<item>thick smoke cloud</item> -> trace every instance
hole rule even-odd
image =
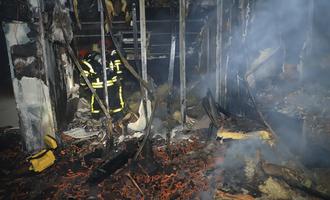
[[[247,7],[245,1],[233,1],[233,16],[231,37],[224,37],[224,47],[231,38],[231,48],[225,48],[224,59],[229,55],[228,89],[229,110],[236,110],[232,108],[239,105],[247,106],[248,98],[243,98],[244,85],[237,86],[237,79],[243,80],[246,72],[250,70],[254,62],[258,59],[274,54],[253,73],[248,77],[248,81],[257,100],[267,119],[280,137],[280,145],[288,146],[294,155],[300,155],[304,163],[308,159],[307,163],[316,163],[323,160],[327,163],[325,150],[310,142],[315,130],[308,128],[306,124],[312,125],[305,120],[309,115],[321,113],[323,117],[327,112],[327,106],[330,102],[326,98],[329,94],[326,88],[330,81],[322,79],[324,71],[328,76],[329,63],[326,56],[330,54],[328,41],[330,32],[328,28],[324,28],[330,18],[324,6],[330,6],[330,2],[322,1],[296,0],[252,0]],[[236,157],[231,155],[244,154],[248,152],[254,154],[257,147],[266,152],[270,152],[254,140],[248,143],[234,145],[229,149],[227,161]],[[214,70],[204,76],[202,83],[202,89],[198,93],[201,97],[205,96],[206,88],[214,88],[215,80],[215,66],[211,66]],[[293,70],[297,80],[291,81],[286,79],[284,66],[289,64],[296,67],[297,71]],[[262,98],[265,94],[275,99],[269,103]],[[274,155],[266,153],[265,157],[274,162],[280,162],[273,159]],[[229,6],[225,3],[225,20],[227,20]],[[243,39],[244,27],[248,17],[245,41]],[[248,146],[254,146],[252,152],[246,150]],[[241,95],[238,99],[237,91],[241,91]],[[293,93],[289,98],[285,97],[291,93]],[[229,31],[226,24],[225,31]],[[244,4],[243,9],[239,6]],[[214,41],[210,45],[215,45]],[[214,37],[210,40],[215,41]]]

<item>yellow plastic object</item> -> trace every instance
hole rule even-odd
[[[262,130],[263,131],[257,131],[260,139],[265,140],[271,140],[272,138],[272,134],[270,132]]]
[[[222,130],[218,130],[217,135],[217,137],[223,140],[229,139],[236,140],[240,140],[247,139],[249,136],[246,134],[242,132],[237,132]]]
[[[223,140],[229,139],[236,140],[243,140],[251,138],[259,137],[262,140],[271,140],[272,138],[271,133],[267,131],[261,130],[262,131],[249,132],[247,133],[230,131],[222,130],[218,130],[217,135],[217,137]]]
[[[28,158],[28,160],[31,164],[31,167],[30,165],[29,170],[37,172],[40,172],[44,170],[50,166],[54,164],[55,160],[55,157],[52,151],[50,150],[46,150],[44,149],[38,153]]]
[[[44,139],[44,141],[47,147],[51,149],[56,149],[58,145],[57,144],[56,139],[49,135],[46,135]]]

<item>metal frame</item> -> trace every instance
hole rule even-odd
[[[140,21],[140,26],[141,46],[141,60],[142,66],[141,64],[142,72],[142,79],[147,83],[148,83],[147,66],[147,35],[146,26],[145,7],[145,0],[139,0]],[[148,92],[145,88],[144,90],[144,102],[143,102],[145,113],[146,120],[147,124],[149,120],[147,116],[151,115],[151,111],[149,107],[147,105],[148,100],[149,102],[148,96]]]
[[[221,78],[220,74],[222,62],[222,42],[223,22],[223,0],[217,0],[217,23],[216,42],[216,85],[215,90],[216,88],[215,94],[215,98],[216,102],[221,103],[220,96],[222,95],[221,92]]]
[[[186,15],[186,1],[184,0],[180,0],[180,14],[179,35],[180,43],[179,41],[180,51],[180,95],[181,115],[181,124],[183,128],[186,122],[186,46],[185,41],[186,21],[185,23]]]
[[[100,17],[101,39],[101,50],[102,58],[103,76],[103,82],[104,92],[105,106],[108,111],[109,109],[109,101],[107,85],[107,80],[108,80],[107,76],[106,61],[105,44],[105,38],[104,21],[104,11],[103,6],[101,0],[98,0],[98,8],[100,13]]]
[[[173,82],[174,76],[174,72],[175,56],[176,42],[176,38],[173,34],[171,41],[170,59],[169,63],[169,67],[168,82],[168,87],[169,95],[173,94],[172,93]]]

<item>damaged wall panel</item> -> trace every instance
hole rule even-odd
[[[69,40],[72,38],[72,33],[71,22],[68,11],[64,6],[65,1],[41,1],[31,0],[29,3],[29,8],[33,16],[28,21],[24,22],[15,21],[3,22],[2,26],[5,33],[14,91],[20,121],[20,125],[22,136],[25,142],[27,152],[34,152],[39,150],[44,147],[43,140],[44,136],[48,134],[54,137],[57,130],[65,125],[66,121],[67,105],[68,100],[76,96],[77,88],[73,82],[73,67],[69,59],[63,46],[65,42],[62,30],[63,27]]]
[[[66,124],[73,116],[72,108],[73,110],[78,100],[78,95],[79,85],[75,84],[74,77],[74,70],[73,62],[70,60],[65,47],[66,43],[65,38],[70,42],[72,40],[73,36],[72,24],[70,16],[69,9],[65,7],[65,1],[61,1],[48,1],[52,6],[47,10],[49,17],[52,21],[48,22],[50,28],[46,30],[48,39],[46,43],[47,49],[46,55],[49,55],[52,60],[49,64],[48,71],[50,82],[50,94],[53,100],[58,126],[59,130],[65,128]]]
[[[55,125],[51,106],[48,86],[46,84],[45,70],[42,64],[40,46],[37,42],[36,33],[38,27],[32,24],[17,22],[11,23],[3,23],[3,26],[6,38],[9,60],[14,91],[20,122],[20,127],[27,151],[32,152],[37,150],[43,147],[43,135],[48,134],[54,136],[55,130]]]
[[[16,98],[17,108],[19,112],[21,130],[26,144],[26,149],[29,151],[33,151],[43,147],[43,140],[44,136],[48,134],[54,137],[55,131],[55,126],[49,93],[49,89],[41,79],[35,78],[24,77],[20,80],[14,77],[13,84]]]

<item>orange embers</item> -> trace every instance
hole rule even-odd
[[[85,183],[87,178],[89,174],[89,171],[84,169],[76,172],[74,172],[70,169],[68,169],[67,173],[56,181],[60,183],[56,185],[53,187],[57,188],[56,192],[53,197],[54,199],[67,198],[73,197],[76,199],[84,199],[88,197],[89,192],[88,187]]]
[[[138,174],[132,174],[132,176],[136,182],[143,192],[144,196],[143,197],[135,186],[130,182],[128,178],[124,178],[124,176],[120,176],[121,178],[119,181],[112,184],[110,191],[114,194],[114,193],[119,194],[122,198],[135,199],[161,199],[165,200],[170,199],[190,199],[199,194],[202,190],[206,190],[208,186],[208,181],[204,176],[202,172],[195,173],[192,172],[185,175],[180,175],[178,171],[170,173],[161,173],[150,176],[146,175]]]
[[[156,172],[148,175],[146,168],[140,165],[135,172],[129,171],[132,177],[138,186],[139,187],[134,186],[131,180],[124,174],[128,173],[124,171],[112,177],[111,183],[105,183],[102,187],[102,196],[106,199],[110,199],[110,195],[116,196],[119,199],[159,199],[163,200],[172,199],[193,199],[198,198],[201,193],[210,189],[210,179],[215,180],[221,179],[221,169],[219,167],[223,161],[223,147],[214,145],[214,148],[205,148],[209,144],[206,142],[204,143],[197,139],[190,139],[176,143],[172,143],[169,147],[163,146],[161,147],[157,146],[153,148],[154,155],[153,159],[159,168]],[[139,192],[138,187],[143,191]]]
[[[167,165],[169,163],[170,159],[169,155],[167,154],[166,149],[165,147],[157,147],[154,151],[154,153],[155,157],[159,158],[160,162],[161,161],[163,165]]]
[[[177,191],[173,186],[177,177],[177,171],[176,173],[172,173],[168,175],[166,174],[162,175],[160,181],[160,199],[170,199],[171,196]]]
[[[81,172],[74,172],[70,169],[68,169],[68,171],[65,177],[62,178],[74,179],[80,177],[80,178],[82,177],[86,177],[88,176],[88,172],[87,171]]]
[[[208,180],[204,175],[204,171],[195,169],[194,171],[191,171],[181,174],[177,171],[168,174],[164,173],[156,174],[152,176],[143,175],[139,174],[132,175],[141,189],[142,189],[146,199],[154,198],[159,199],[170,199],[175,198],[186,199],[190,199],[199,194],[202,190],[207,190],[208,186]],[[124,198],[140,197],[137,199],[142,199],[142,196],[138,195],[138,190],[130,184],[125,184],[120,193]]]
[[[163,175],[161,181],[160,179],[160,183],[163,184],[161,185],[168,184],[168,182],[169,182],[177,176],[177,172],[173,173],[172,173],[168,175],[166,174]]]
[[[205,145],[200,143],[197,138],[192,137],[191,139],[183,141],[181,141],[178,143],[174,143],[168,146],[169,147],[164,146],[160,147],[156,147],[154,150],[154,157],[155,155],[157,161],[166,166],[166,165],[170,164],[171,160],[171,159],[175,159],[176,157],[180,157],[193,151],[195,151],[199,149],[202,149]]]

